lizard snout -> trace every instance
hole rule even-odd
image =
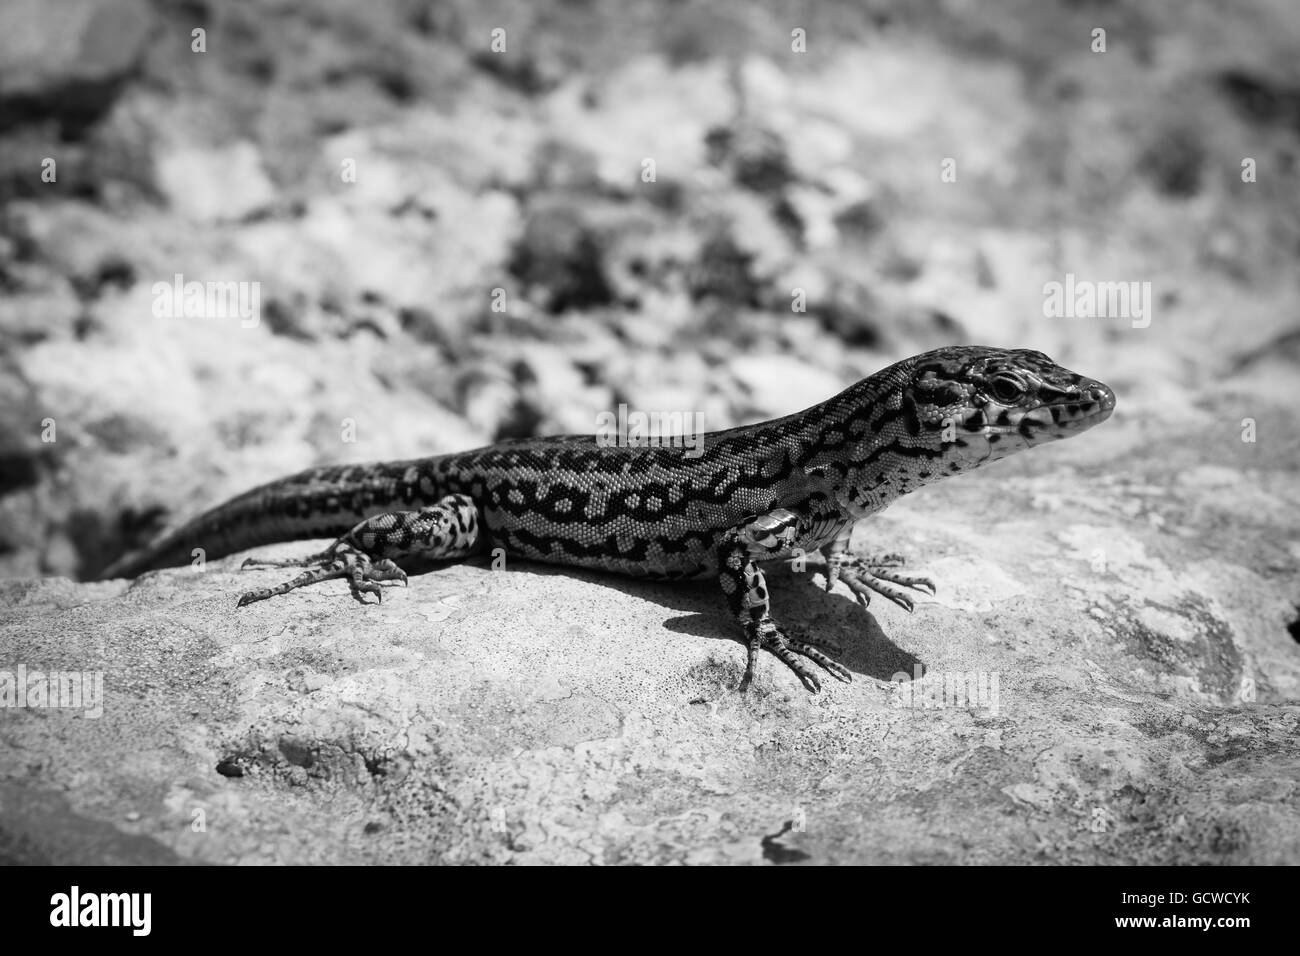
[[[1115,406],[1115,395],[1110,387],[1096,380],[1084,379],[1068,396],[1044,407],[1050,412],[1053,423],[1052,438],[1061,438],[1081,432],[1103,422],[1109,418]]]
[[[1091,419],[1090,424],[1097,424],[1107,419],[1114,410],[1116,400],[1113,390],[1105,384],[1095,380],[1090,380],[1081,388],[1084,409],[1093,408],[1086,417]]]

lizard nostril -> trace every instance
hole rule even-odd
[[[1109,413],[1115,407],[1115,399],[1114,394],[1108,386],[1098,382],[1093,382],[1083,390],[1087,398],[1098,405],[1102,411]]]

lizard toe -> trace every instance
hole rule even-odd
[[[840,577],[863,605],[868,607],[871,591],[876,592],[910,613],[915,609],[915,601],[904,589],[909,589],[932,597],[938,592],[935,583],[929,576],[888,569],[859,559],[853,559],[842,563]]]
[[[813,661],[840,681],[848,683],[852,681],[851,672],[845,667],[811,644],[791,640],[787,642],[790,650]]]

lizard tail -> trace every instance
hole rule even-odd
[[[135,576],[151,570],[188,564],[200,556],[207,561],[254,547],[283,541],[341,536],[366,517],[398,508],[408,508],[421,497],[412,467],[416,462],[314,468],[255,488],[213,508],[177,528],[167,532],[142,549],[127,554],[110,564],[95,577],[100,580]]]

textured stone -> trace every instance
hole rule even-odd
[[[145,0],[7,0],[0,8],[0,130],[24,120],[58,117],[71,126],[82,127],[100,116],[114,100],[120,82],[136,68],[143,56],[153,25],[152,14]]]

